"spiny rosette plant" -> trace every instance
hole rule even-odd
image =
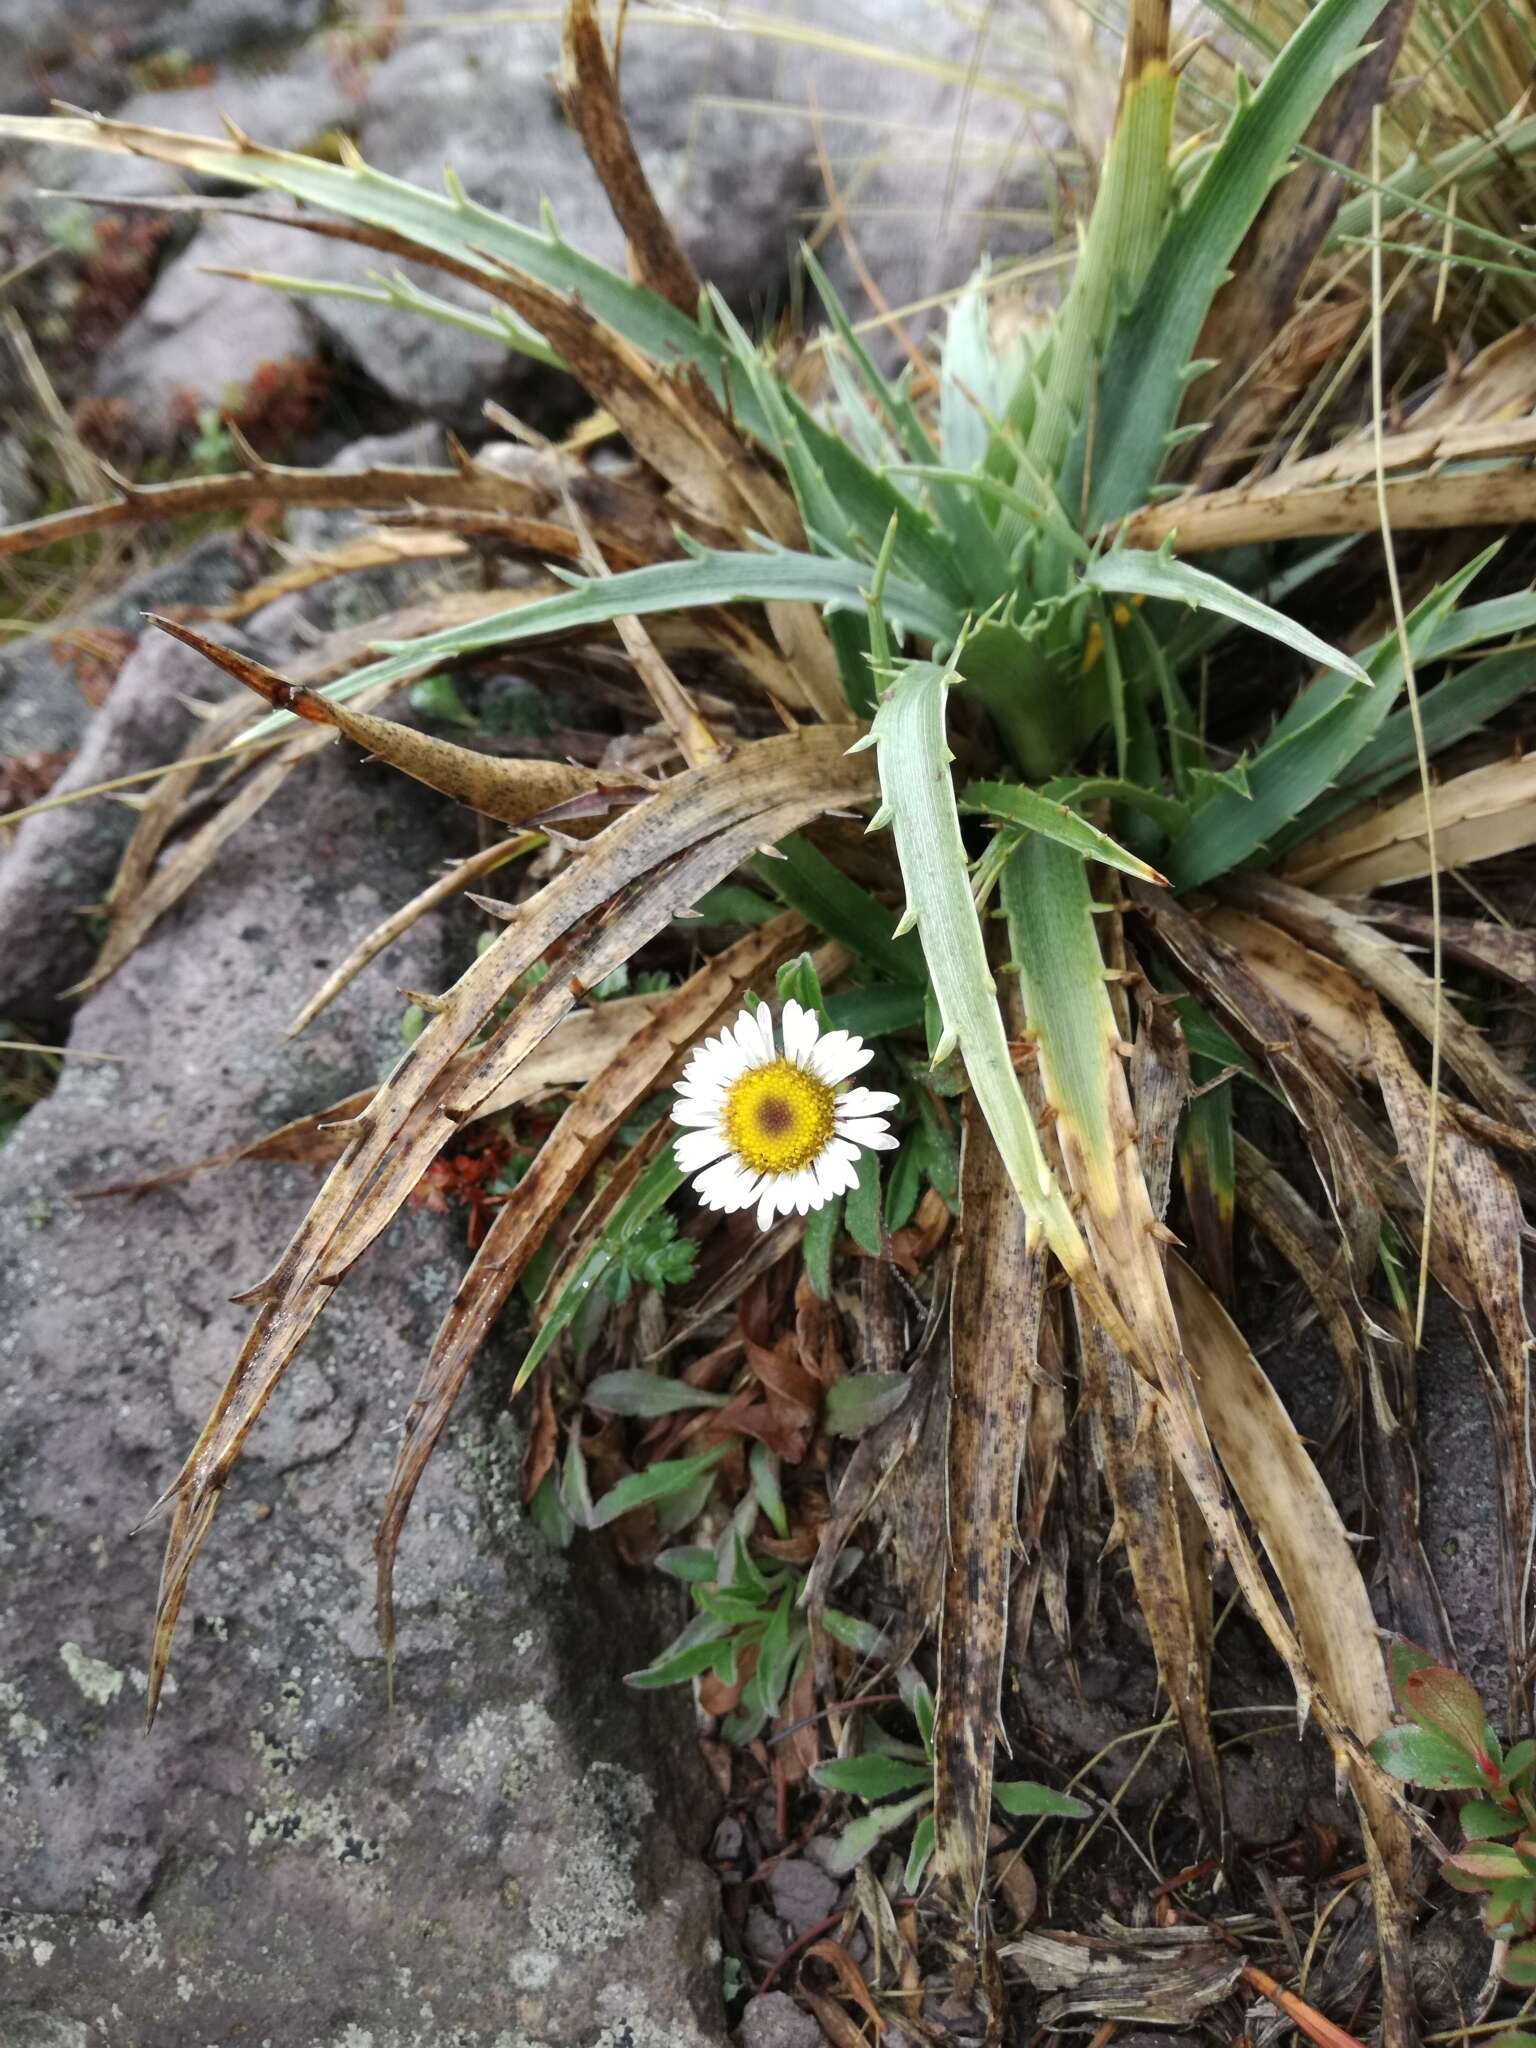
[[[1237,1211],[1304,1287],[1338,1355],[1352,1423],[1401,1518],[1382,1556],[1396,1595],[1440,1611],[1415,1529],[1408,1368],[1425,1286],[1441,1286],[1489,1370],[1506,1541],[1500,1596],[1514,1682],[1531,1666],[1529,1373],[1518,1158],[1536,1134],[1536,1093],[1447,996],[1445,954],[1517,985],[1529,966],[1494,921],[1439,917],[1439,877],[1536,840],[1525,765],[1473,745],[1529,693],[1536,596],[1457,529],[1533,511],[1498,348],[1463,369],[1448,424],[1434,392],[1400,424],[1382,421],[1381,218],[1434,224],[1425,260],[1456,267],[1417,164],[1363,182],[1372,225],[1371,385],[1340,369],[1329,450],[1221,489],[1183,482],[1206,426],[1183,415],[1211,323],[1260,304],[1245,340],[1267,361],[1291,329],[1262,272],[1264,231],[1326,270],[1349,173],[1323,165],[1324,204],[1286,177],[1322,115],[1356,137],[1392,70],[1362,60],[1380,0],[1319,0],[1252,88],[1239,73],[1196,149],[1179,147],[1168,7],[1134,0],[1116,121],[1066,288],[1049,319],[1004,336],[984,272],[951,308],[939,352],[887,377],[809,251],[804,264],[827,314],[820,387],[784,368],[695,275],[632,160],[612,154],[618,98],[590,0],[571,0],[563,91],[630,241],[633,277],[474,202],[342,162],[80,118],[0,120],[0,135],[148,157],[297,204],[290,221],[477,285],[480,312],[395,277],[368,288],[269,276],[272,287],[363,296],[477,329],[580,380],[631,459],[600,475],[576,451],[345,476],[273,468],[120,494],[7,536],[11,548],[185,509],[268,501],[380,506],[430,543],[520,549],[536,564],[523,588],[457,591],[288,677],[164,620],[269,707],[252,726],[236,708],[197,737],[199,757],[229,747],[240,800],[192,851],[165,844],[191,763],[141,817],[94,980],[114,970],[270,784],[337,733],[507,828],[412,913],[499,869],[515,877],[495,934],[350,1122],[321,1192],[267,1281],[231,1381],[177,1479],[149,1690],[154,1710],[190,1572],[246,1436],[332,1293],[450,1144],[526,1100],[564,1103],[497,1205],[425,1368],[378,1535],[381,1630],[393,1646],[392,1563],[414,1490],[488,1332],[520,1292],[536,1325],[517,1383],[552,1363],[526,1489],[555,1537],[640,1515],[638,1547],[696,1532],[700,1551],[751,1501],[750,1521],[679,1656],[721,1686],[743,1628],[757,1653],[742,1727],[779,1711],[812,1725],[828,1581],[880,1487],[829,1494],[827,1435],[896,1425],[894,1458],[923,1441],[923,1346],[943,1327],[952,1379],[936,1527],[933,1871],[967,1917],[982,1893],[1016,1539],[1038,1560],[1078,1404],[1189,1763],[1204,1827],[1224,1840],[1221,1764],[1210,1716],[1213,1551],[1279,1657],[1360,1805],[1380,1938],[1384,2040],[1414,2038],[1406,1944],[1414,1882],[1403,1797],[1369,1747],[1392,1703],[1357,1551],[1315,1462],[1232,1317]],[[647,754],[495,755],[379,716],[389,692],[519,651],[533,667],[614,632],[631,664]],[[851,1255],[910,1271],[924,1340],[863,1374],[842,1370],[840,1280]],[[1382,592],[1363,538],[1428,526],[1450,537]],[[1266,1097],[1293,1120],[1295,1175],[1244,1130],[1239,1107]],[[643,949],[668,981],[617,1003],[591,1000]],[[887,1085],[840,1094],[859,1037]],[[377,945],[369,938],[300,1016],[306,1023]],[[959,1217],[947,1292],[924,1264]],[[596,1341],[633,1362],[590,1377]],[[680,1077],[690,1136],[665,1120]],[[1470,183],[1503,159],[1457,156]],[[392,526],[359,554],[388,560]]]

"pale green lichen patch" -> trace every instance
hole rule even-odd
[[[645,1779],[612,1763],[599,1762],[570,1790],[571,1843],[530,1906],[530,1926],[541,1948],[565,1955],[592,1954],[638,1931],[646,1921],[635,1891],[633,1865],[640,1846],[640,1830],[654,1807],[654,1793]]]
[[[71,1678],[82,1695],[95,1704],[103,1706],[110,1705],[122,1690],[125,1675],[123,1671],[89,1655],[77,1643],[67,1641],[61,1645],[59,1655]]]

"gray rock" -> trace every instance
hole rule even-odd
[[[842,1888],[813,1862],[797,1857],[778,1862],[769,1874],[768,1888],[775,1914],[788,1926],[793,1939],[798,1939],[836,1911]]]
[[[37,633],[0,648],[0,752],[64,752],[79,744],[93,712],[81,691],[69,641],[55,633]],[[73,622],[138,632],[144,611],[184,605],[214,605],[227,601],[249,576],[248,550],[238,536],[220,532],[181,555],[123,583],[112,598],[90,607]]]
[[[822,2048],[822,2032],[817,2022],[786,1993],[775,1991],[754,1997],[746,2005],[736,2034],[742,2048]]]
[[[209,85],[135,93],[114,110],[114,118],[135,124],[197,134],[220,135],[225,117],[249,135],[275,148],[301,149],[332,128],[351,123],[358,108],[356,81],[349,82],[325,47],[315,44],[297,50],[269,68],[229,70]],[[40,148],[28,154],[28,169],[37,186],[63,192],[139,196],[177,193],[191,186],[207,189],[214,181],[195,178],[151,159]],[[42,207],[44,217],[58,209],[56,203]]]
[[[484,2048],[535,2041],[581,2048],[703,2048],[719,2023],[714,1886],[689,1851],[711,1812],[684,1696],[635,1696],[618,1683],[662,1638],[592,1544],[563,1558],[544,1549],[517,1507],[518,1438],[494,1389],[466,1404],[421,1490],[401,1561],[397,1705],[390,1713],[372,1623],[371,1535],[406,1403],[465,1256],[457,1222],[409,1209],[341,1294],[251,1441],[191,1587],[169,1693],[152,1736],[139,1727],[160,1530],[129,1535],[178,1466],[250,1319],[226,1297],[265,1268],[315,1193],[314,1175],[295,1167],[248,1167],[127,1202],[75,1204],[71,1191],[219,1147],[367,1081],[398,1048],[399,982],[442,987],[451,971],[439,924],[419,926],[293,1046],[279,1034],[296,1001],[353,940],[469,837],[440,802],[335,751],[323,755],[234,841],[190,899],[80,1012],[76,1043],[128,1056],[126,1065],[75,1065],[9,1144],[0,1203],[0,1803],[0,2042],[50,2048],[97,2040],[185,2048],[249,2039],[280,2048]]]
[[[87,971],[98,944],[83,914],[103,899],[134,824],[131,813],[117,803],[94,799],[29,818],[17,830],[13,846],[0,862],[0,927],[7,939],[0,961],[0,1012],[39,1020],[60,1017],[68,1007],[62,992]],[[221,700],[228,690],[198,654],[161,634],[149,633],[125,662],[83,745],[53,789],[59,795],[175,758],[193,725],[187,699]],[[241,636],[213,627],[213,636],[239,645]]]
[[[315,355],[314,331],[299,302],[282,292],[207,274],[206,266],[214,264],[254,270],[282,270],[292,253],[295,236],[277,225],[245,217],[215,216],[197,235],[190,247],[161,273],[147,299],[104,352],[94,371],[93,386],[97,394],[130,404],[137,428],[148,443],[164,442],[202,406],[238,405],[256,371]]]

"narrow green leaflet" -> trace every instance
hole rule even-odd
[[[804,836],[795,833],[778,844],[779,859],[761,857],[753,864],[761,881],[773,888],[786,904],[802,913],[824,936],[839,941],[888,979],[920,984],[924,977],[921,949],[913,937],[893,938],[895,919],[872,895],[847,877]]]
[[[382,173],[354,157],[345,163],[204,137],[167,135],[132,129],[135,151],[228,183],[284,193],[306,204],[406,237],[492,277],[503,264],[575,299],[661,365],[693,364],[703,372],[715,395],[752,434],[763,437],[763,425],[750,395],[728,376],[729,350],[720,337],[653,292],[578,251],[560,235],[547,211],[543,233],[525,226],[473,201],[450,171],[441,194]],[[84,118],[18,117],[0,121],[0,132],[25,141],[88,150],[110,149],[111,124]]]
[[[607,1492],[592,1510],[589,1526],[597,1529],[638,1507],[652,1504],[682,1491],[713,1469],[726,1454],[730,1444],[722,1444],[709,1451],[690,1458],[662,1461],[621,1480]]]
[[[1006,1813],[1016,1816],[1043,1816],[1085,1819],[1093,1809],[1082,1800],[1032,1781],[1004,1781],[993,1784],[993,1802]]]
[[[1354,661],[1279,612],[1211,574],[1161,553],[1119,548],[1096,559],[1083,571],[1083,582],[1106,593],[1171,600],[1213,611],[1285,645],[1317,664],[1364,682],[1366,672]]]
[[[609,621],[621,617],[749,601],[801,601],[862,609],[871,569],[863,562],[819,557],[790,551],[757,553],[699,550],[682,560],[660,563],[598,579],[574,580],[571,591],[409,642],[379,642],[384,657],[325,687],[322,694],[340,703],[377,684],[404,679],[453,658]],[[891,576],[885,586],[885,608],[912,630],[948,644],[960,630],[960,615],[937,594]],[[242,744],[253,743],[293,724],[293,714],[282,712],[264,718],[242,735]]]
[[[685,1177],[677,1166],[672,1145],[667,1145],[640,1175],[617,1206],[596,1241],[577,1266],[550,1309],[521,1364],[513,1388],[519,1391],[536,1369],[558,1336],[571,1324],[619,1258],[626,1243],[655,1215],[681,1186]]]
[[[1142,880],[1159,884],[1164,878],[1150,865],[1124,849],[1116,841],[1063,802],[1020,784],[992,782],[968,785],[960,799],[961,812],[986,814],[1052,840],[1085,858],[1092,858]]]
[[[1065,503],[1078,503],[1088,473],[1088,527],[1095,528],[1123,516],[1145,500],[1161,469],[1202,325],[1236,251],[1323,100],[1380,12],[1380,0],[1320,0],[1285,45],[1256,92],[1238,107],[1193,192],[1169,228],[1134,305],[1116,326],[1101,367],[1090,438],[1087,421],[1077,433],[1062,473],[1061,490]]]
[[[968,879],[967,863],[949,770],[952,757],[945,738],[944,698],[956,675],[933,663],[910,663],[882,705],[870,737],[876,742],[884,803],[873,824],[892,822],[911,918],[916,924],[942,1019],[943,1035],[935,1053],[940,1060],[957,1046],[1006,1169],[1033,1227],[1041,1229],[1070,1274],[1086,1267],[1086,1251],[1069,1208],[1049,1169],[1015,1071]]]
[[[1381,642],[1369,664],[1369,681],[1352,683],[1330,675],[1327,707],[1311,715],[1318,687],[1302,694],[1246,768],[1246,790],[1230,788],[1211,796],[1167,853],[1167,870],[1176,886],[1190,889],[1238,866],[1263,850],[1273,853],[1278,838],[1305,807],[1336,782],[1389,716],[1403,683],[1403,667],[1396,633]],[[1417,661],[1481,562],[1475,562],[1424,600],[1407,619],[1407,637]]]
[[[727,1406],[729,1396],[689,1386],[686,1382],[640,1369],[624,1369],[598,1375],[586,1386],[584,1397],[588,1405],[614,1415],[651,1417],[702,1408]]]

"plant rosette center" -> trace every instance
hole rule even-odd
[[[708,1208],[730,1212],[756,1207],[758,1227],[768,1230],[777,1215],[806,1214],[857,1186],[861,1152],[895,1147],[884,1112],[898,1106],[896,1095],[844,1084],[873,1057],[873,1050],[845,1029],[823,1032],[817,1014],[791,998],[783,1007],[778,1039],[769,1009],[745,1010],[715,1038],[696,1049],[679,1082],[672,1118],[686,1129],[675,1143],[675,1161]]]

